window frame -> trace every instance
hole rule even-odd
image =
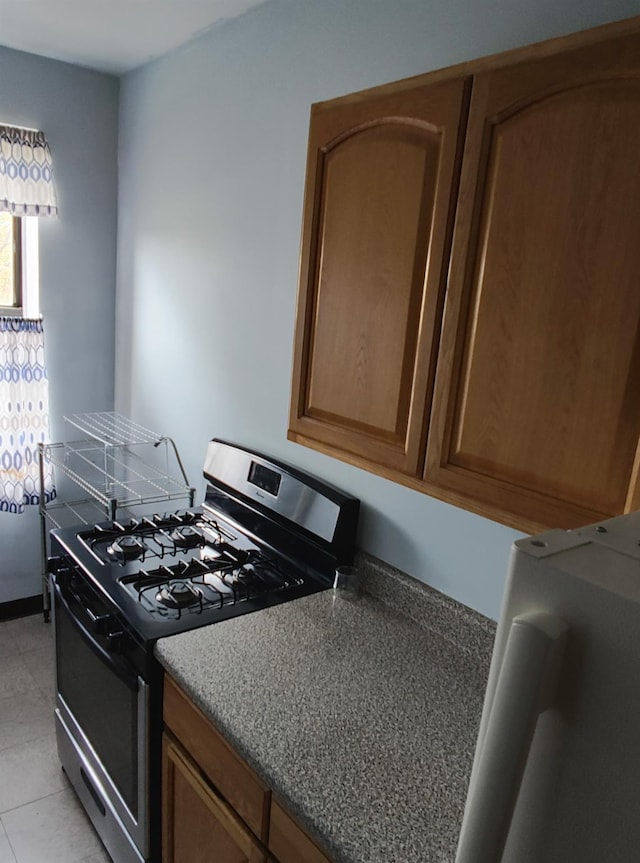
[[[6,215],[10,221],[10,232],[12,248],[11,259],[13,274],[13,302],[9,305],[0,304],[0,310],[4,313],[11,313],[22,309],[22,226],[20,218],[7,212]]]
[[[39,291],[39,245],[38,218],[34,216],[12,216],[14,249],[13,254],[15,294],[15,302],[12,306],[0,305],[0,314],[7,316],[14,316],[26,318],[40,318]]]

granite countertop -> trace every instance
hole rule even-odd
[[[453,863],[481,712],[495,629],[494,623],[366,555],[359,556],[367,593],[353,601],[326,592],[158,641],[155,652],[164,667],[224,735],[335,863]]]

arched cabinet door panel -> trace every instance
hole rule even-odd
[[[442,491],[453,493],[517,526],[573,527],[639,507],[636,487],[638,441],[640,437],[640,46],[638,35],[630,35],[479,75],[474,79],[447,298],[424,480]]]
[[[468,82],[462,79],[427,85],[405,84],[313,106],[310,128],[289,438],[416,476],[422,471],[427,412],[432,391],[468,93]]]

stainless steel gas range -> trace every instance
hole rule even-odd
[[[160,768],[162,672],[152,652],[156,639],[299,598],[331,586],[335,567],[353,559],[360,502],[310,476],[274,460],[225,441],[213,440],[208,446],[204,468],[207,485],[202,507],[89,527],[52,530],[50,572],[54,614],[57,689],[55,714],[58,750],[63,767],[115,863],[160,863]]]

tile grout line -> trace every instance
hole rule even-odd
[[[12,853],[13,859],[16,863],[18,863],[18,859],[15,850],[8,833],[5,825],[2,818],[2,814],[0,814],[0,822],[9,847],[10,852]]]
[[[10,838],[3,820],[5,815],[16,812],[20,809],[48,799],[54,796],[62,793],[66,793],[70,791],[75,795],[65,773],[65,781],[68,783],[66,787],[59,789],[43,795],[32,800],[26,801],[19,805],[3,811],[0,815],[0,821],[2,821],[5,832],[8,838]]]

